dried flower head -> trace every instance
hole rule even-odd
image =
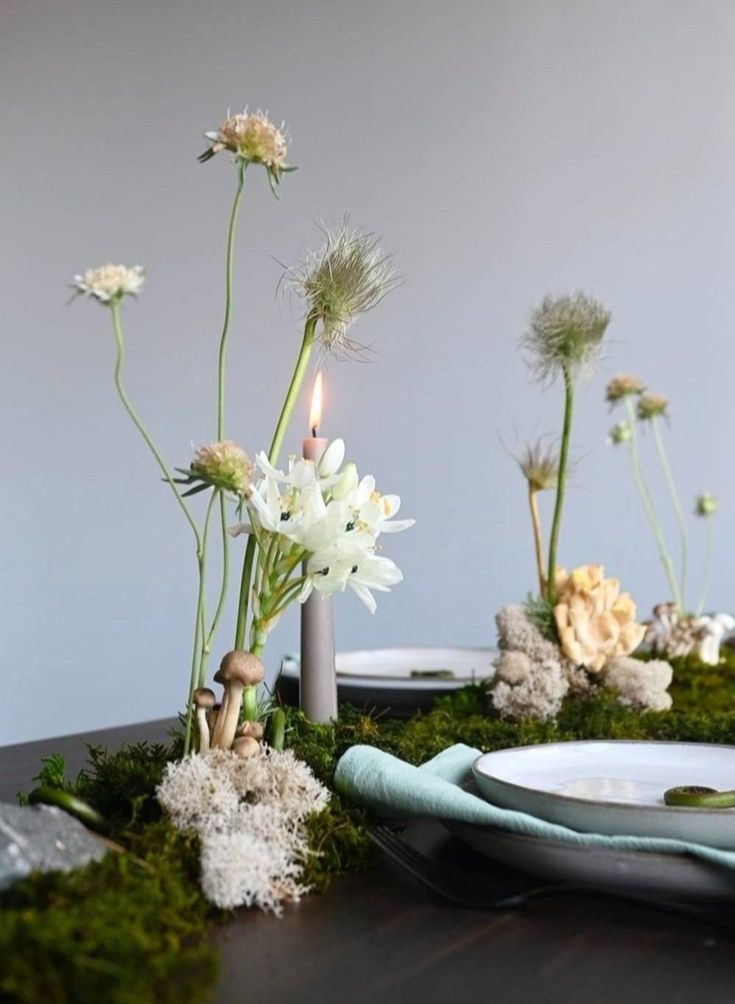
[[[95,298],[105,304],[120,300],[126,295],[136,296],[144,284],[144,270],[142,266],[128,267],[109,263],[100,267],[87,269],[84,273],[75,275],[73,286],[77,294]]]
[[[192,480],[200,481],[200,489],[211,486],[232,492],[241,497],[248,495],[255,467],[246,452],[233,442],[225,440],[200,447],[196,452],[191,464],[189,474]]]
[[[700,517],[706,518],[717,512],[720,503],[718,498],[709,493],[703,493],[697,496],[695,504],[695,514]]]
[[[645,390],[645,384],[637,377],[631,374],[624,373],[616,376],[609,381],[606,390],[606,400],[612,404],[616,403],[628,396],[642,394]]]
[[[557,485],[559,466],[559,455],[555,445],[546,443],[543,439],[539,439],[527,445],[524,449],[515,459],[531,490],[536,492],[555,489]]]
[[[283,279],[307,302],[311,314],[321,322],[320,338],[326,350],[336,353],[358,351],[362,346],[348,339],[345,334],[357,317],[375,307],[399,281],[393,269],[392,257],[383,252],[375,235],[367,232],[350,230],[346,220],[334,232],[322,226],[325,239],[322,247],[318,252],[310,254],[304,263],[287,271]]]
[[[611,319],[611,314],[600,302],[581,292],[559,297],[546,296],[539,307],[532,313],[529,329],[521,341],[529,352],[529,364],[538,378],[543,381],[552,379],[561,371],[574,374],[584,367],[593,363],[600,353],[601,343]]]
[[[631,426],[628,422],[622,421],[613,426],[610,430],[609,435],[609,442],[615,445],[620,445],[631,441],[633,433]]]
[[[639,398],[637,406],[637,415],[640,421],[644,421],[651,420],[658,416],[666,416],[668,409],[668,398],[661,394],[649,393],[645,393]]]
[[[247,165],[260,164],[265,167],[274,195],[282,174],[296,169],[286,164],[287,146],[284,125],[279,128],[269,119],[267,114],[260,111],[248,113],[247,108],[241,113],[231,115],[220,125],[217,131],[208,132],[204,135],[210,142],[210,146],[198,159],[203,163],[209,160],[222,150],[227,150],[233,154],[233,158]]]

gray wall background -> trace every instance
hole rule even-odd
[[[727,0],[551,0],[312,2],[1,0],[0,85],[3,94],[0,277],[4,387],[0,404],[3,441],[0,744],[172,714],[181,703],[187,680],[195,569],[187,529],[112,391],[113,346],[107,313],[92,303],[64,304],[73,272],[111,259],[147,266],[148,288],[127,310],[128,388],[172,464],[187,464],[194,444],[213,439],[216,342],[221,319],[225,228],[235,171],[224,157],[200,167],[201,133],[247,102],[288,121],[295,175],[285,178],[280,204],[269,197],[262,172],[252,171],[240,232],[228,407],[229,433],[253,451],[267,444],[300,335],[300,313],[273,298],[281,268],[319,241],[314,219],[350,218],[379,232],[407,281],[353,331],[377,350],[373,365],[329,364],[325,433],[344,436],[352,454],[389,491],[400,491],[418,526],[389,544],[407,579],[371,617],[351,594],[338,601],[338,642],[342,648],[426,643],[487,644],[494,641],[493,611],[533,587],[533,562],[522,482],[502,445],[560,425],[561,393],[531,386],[516,347],[530,307],[545,293],[583,288],[602,299],[616,314],[603,371],[581,391],[575,437],[578,465],[562,542],[565,563],[604,562],[636,596],[643,611],[666,595],[662,576],[623,457],[604,444],[611,420],[601,398],[606,377],[621,369],[634,370],[672,398],[671,446],[686,505],[701,488],[724,495],[712,606],[735,607],[729,544],[735,525],[731,448],[734,305],[735,6]],[[270,638],[269,662],[298,644],[294,611]],[[296,450],[307,423],[304,401],[289,443]],[[692,523],[692,566],[698,572],[701,527]],[[219,649],[230,647],[231,623],[227,623]]]

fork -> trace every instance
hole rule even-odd
[[[471,890],[438,867],[433,860],[417,850],[390,828],[383,825],[376,825],[368,830],[368,837],[386,856],[399,865],[423,885],[455,906],[479,910],[503,911],[521,908],[539,900],[562,896],[581,896],[602,897],[684,917],[735,931],[735,915],[720,908],[713,908],[677,901],[619,891],[610,888],[568,883],[557,883],[541,885],[509,895],[493,896]]]

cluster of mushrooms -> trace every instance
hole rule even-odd
[[[725,613],[710,615],[681,615],[676,604],[672,602],[657,604],[653,611],[654,616],[653,620],[645,622],[646,634],[643,642],[655,653],[665,654],[670,657],[682,657],[694,654],[705,664],[717,665],[720,658],[720,648],[727,635],[735,628],[735,618]]]
[[[225,655],[213,680],[223,686],[222,700],[218,703],[214,692],[209,688],[201,687],[194,691],[193,698],[195,704],[199,739],[198,753],[204,753],[212,749],[229,750],[244,758],[256,755],[260,750],[264,731],[261,722],[247,720],[240,724],[240,718],[244,694],[247,689],[256,687],[264,680],[264,667],[259,658],[250,652],[234,650]]]

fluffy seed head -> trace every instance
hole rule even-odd
[[[654,393],[645,393],[639,398],[637,406],[637,414],[640,421],[647,421],[659,416],[666,416],[668,409],[668,398],[663,395]]]
[[[710,516],[717,512],[720,503],[718,498],[709,493],[703,493],[697,496],[694,510],[696,515],[705,518]]]
[[[602,339],[611,319],[611,314],[600,302],[581,292],[559,297],[546,296],[539,307],[532,313],[528,330],[521,340],[529,354],[529,364],[538,379],[542,381],[552,380],[561,370],[573,375],[594,362],[600,353]]]
[[[78,294],[92,297],[105,304],[122,299],[126,295],[136,295],[145,283],[143,266],[128,267],[109,263],[100,267],[87,269],[84,273],[75,275],[73,287]]]
[[[633,395],[641,395],[645,390],[645,384],[636,376],[631,374],[623,373],[612,378],[609,382],[606,389],[606,399],[609,403],[614,404],[628,396]]]
[[[554,444],[546,444],[543,439],[539,439],[527,445],[515,459],[531,490],[536,491],[552,490],[556,488],[558,478],[559,462],[558,452]]]
[[[375,235],[366,232],[350,230],[346,222],[333,231],[323,226],[324,244],[318,252],[310,254],[302,264],[288,270],[284,277],[288,285],[306,301],[310,312],[321,322],[320,337],[324,348],[337,354],[359,350],[361,346],[345,337],[347,330],[360,315],[375,307],[399,281],[394,272],[392,258],[383,252]]]
[[[215,487],[230,491],[241,497],[248,493],[252,480],[254,465],[244,450],[233,442],[226,440],[199,447],[191,463],[191,471],[199,478]]]

